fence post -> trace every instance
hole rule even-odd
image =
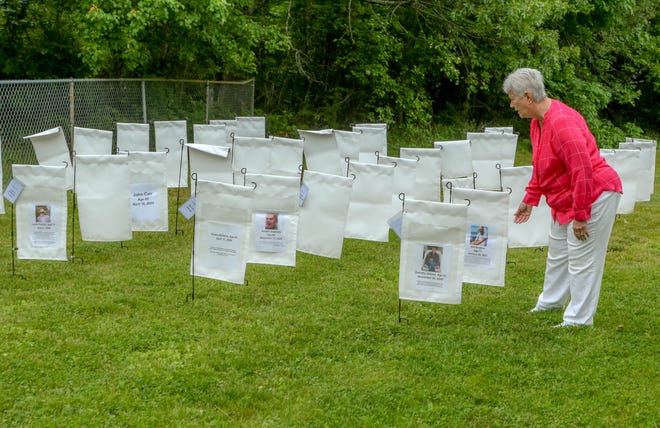
[[[143,115],[143,123],[148,123],[147,109],[146,104],[146,89],[145,80],[141,80],[142,101]]]
[[[75,89],[74,80],[70,78],[69,87],[69,112],[71,144],[69,146],[70,158],[72,154],[75,142],[74,138],[75,132],[74,133],[75,123]]]
[[[205,120],[205,124],[209,124],[209,112],[211,99],[210,92],[210,83],[207,79],[206,84],[206,103]]]

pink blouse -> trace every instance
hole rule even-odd
[[[573,220],[588,220],[591,215],[591,204],[605,191],[612,191],[622,193],[622,184],[616,171],[601,157],[596,141],[583,117],[579,113],[562,102],[552,99],[551,106],[545,115],[541,126],[537,119],[532,119],[530,126],[530,137],[532,144],[532,159],[533,173],[522,202],[536,207],[542,194],[546,196],[547,203],[551,207],[553,218],[561,224],[566,224]]]

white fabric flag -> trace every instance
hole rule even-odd
[[[300,178],[292,176],[280,176],[257,174],[246,174],[247,187],[253,186],[255,195],[252,210],[252,227],[253,233],[248,246],[247,262],[287,266],[296,266],[296,251],[299,215]]]
[[[166,173],[166,154],[162,152],[130,152],[128,159],[130,178],[132,225],[132,231],[151,231],[155,232],[168,230],[168,193]]]
[[[188,187],[188,165],[187,152],[184,148],[187,141],[187,128],[185,119],[177,121],[154,121],[156,151],[167,153],[167,158],[166,167],[167,171],[168,187]]]
[[[189,152],[190,168],[191,175],[196,174],[198,180],[202,180],[229,183],[233,183],[232,159],[230,155],[230,149],[226,147],[214,145],[200,144],[188,144],[187,147]]]
[[[344,176],[306,170],[303,176],[303,186],[308,191],[300,209],[300,214],[297,245],[297,250],[303,252],[325,257],[340,259],[342,250],[344,234],[353,180]]]
[[[633,149],[601,149],[600,153],[618,174],[622,182],[623,193],[620,199],[616,214],[631,214],[634,210],[637,194],[637,189],[640,172],[639,167],[641,154],[641,150]]]
[[[14,164],[12,168],[13,176],[21,182],[24,186],[23,190],[16,202],[16,217],[17,257],[21,259],[67,260],[66,249],[67,213],[66,166],[43,166]]]
[[[124,241],[132,239],[132,224],[130,176],[127,154],[119,155],[86,155],[76,156],[76,194],[78,205],[79,221],[83,241],[98,241],[103,242]]]
[[[357,131],[333,130],[334,135],[340,159],[348,157],[358,162],[360,156],[362,133]],[[372,155],[375,160],[375,155]]]
[[[378,156],[378,164],[383,165],[390,165],[394,166],[394,172],[391,190],[391,207],[390,216],[395,214],[401,211],[402,201],[399,196],[403,192],[404,198],[415,199],[419,199],[416,192],[417,186],[417,168],[420,162],[415,159],[408,159],[385,156]]]
[[[452,190],[455,188],[463,188],[474,189],[474,177],[444,178],[443,176],[442,183],[442,201],[450,204]]]
[[[218,146],[229,147],[227,135],[227,126],[224,124],[207,125],[201,124],[193,124],[193,139],[195,144],[215,145]]]
[[[527,222],[519,224],[513,223],[514,215],[518,208],[525,194],[525,189],[531,178],[532,172],[532,166],[521,166],[517,167],[513,167],[501,168],[503,191],[509,193],[509,209],[507,217],[508,225],[508,246],[511,248],[543,247],[548,245],[550,227],[552,219],[551,210],[546,201],[544,196],[542,196],[538,206],[532,208],[532,214]]]
[[[443,154],[440,149],[432,148],[400,148],[400,157],[406,159],[414,159],[418,161],[416,180],[416,199],[421,200],[436,201],[440,201],[441,190],[440,192],[443,159],[442,158]]]
[[[271,144],[272,140],[269,138],[247,137],[237,136],[234,138],[233,151],[233,160],[234,184],[242,184],[243,178],[243,172],[259,174],[267,174],[270,172]]]
[[[482,133],[468,132],[467,137],[471,145],[473,168],[476,173],[476,189],[502,191],[499,168],[504,167],[513,167],[514,165],[518,136],[519,135],[510,133],[502,133],[486,132]]]
[[[3,145],[2,140],[0,135],[0,187],[3,191],[5,190],[3,178],[2,161],[2,149]],[[5,214],[5,210],[4,197],[1,204],[0,202],[0,214]]]
[[[247,187],[202,180],[198,180],[196,197],[195,232],[191,262],[191,275],[215,279],[238,284],[244,284],[247,259],[247,251],[251,233],[251,207],[253,203],[254,193],[253,187]]]
[[[233,143],[233,139],[237,134],[237,119],[223,120],[218,119],[216,120],[209,120],[209,124],[214,125],[221,125],[225,126],[226,131],[226,136],[227,140],[225,145],[228,147],[231,147]]]
[[[463,268],[465,247],[464,243],[466,226],[467,206],[458,204],[448,204],[430,201],[406,200],[402,222],[399,281],[399,299],[449,304],[461,304]]]
[[[434,142],[434,148],[438,148],[442,150],[442,171],[443,177],[449,178],[468,177],[472,177],[474,172],[470,142],[469,140],[456,140],[452,141],[438,141]]]
[[[508,225],[511,220],[508,218],[509,202],[509,194],[506,192],[457,188],[452,190],[452,203],[459,204],[464,203],[468,205],[467,224],[465,239],[465,255],[463,275],[463,281],[478,284],[496,286],[504,286],[507,248]]]
[[[336,141],[335,135],[332,129],[324,130],[297,130],[304,142],[303,147],[304,156],[306,161],[307,169],[328,174],[339,175],[345,175],[344,159],[340,156]]]
[[[73,145],[76,155],[108,155],[112,154],[112,146],[113,132],[104,130],[76,127],[74,127],[74,134]]]
[[[116,126],[117,152],[150,152],[149,143],[150,124],[142,123],[125,123],[117,122]]]
[[[636,201],[650,201],[651,196],[654,192],[655,169],[657,150],[657,143],[653,140],[637,140],[619,143],[619,149],[636,149],[641,150],[639,168],[639,172]]]
[[[265,117],[258,117],[236,116],[236,131],[234,135],[244,137],[249,137],[266,138],[266,121]]]
[[[269,174],[273,175],[294,176],[299,177],[302,171],[303,163],[303,139],[296,139],[280,137],[272,137],[270,156],[271,154]]]
[[[353,182],[349,207],[346,222],[344,237],[381,242],[387,242],[389,237],[389,225],[387,221],[392,216],[391,205],[391,192],[394,175],[394,166],[355,162],[351,162],[349,168],[349,177],[353,178]]]
[[[57,127],[23,138],[31,141],[39,165],[62,167],[63,166],[71,166],[71,160],[65,136],[61,127]],[[67,191],[73,188],[73,168],[65,168]]]
[[[381,155],[388,156],[387,145],[387,124],[383,123],[360,123],[352,126],[352,131],[360,132],[364,135],[361,140],[362,144],[361,153],[359,160],[362,162],[374,163],[375,159],[372,158],[376,151]]]

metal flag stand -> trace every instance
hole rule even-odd
[[[15,267],[15,255],[18,249],[16,245],[15,236],[15,205],[16,204],[12,203],[11,214],[11,241],[12,263],[12,276],[17,276],[21,278],[21,279],[25,279],[24,275],[16,274]]]
[[[192,243],[191,266],[191,292],[186,297],[186,303],[189,299],[194,302],[195,294],[195,230],[197,217],[195,214],[193,221],[192,230],[193,238]],[[197,195],[197,174],[192,172],[191,178],[194,188],[193,193],[196,199]]]
[[[402,307],[402,300],[400,297],[398,300],[398,323],[400,324],[403,319],[401,315]],[[402,216],[405,210],[405,193],[401,193],[397,196],[400,198],[398,199],[402,201]]]
[[[75,251],[75,224],[77,207],[76,184],[76,174],[77,168],[75,160],[76,156],[76,152],[72,150],[73,168],[73,180],[72,197],[71,230],[71,253],[69,257],[69,261],[73,262],[76,260]],[[80,258],[81,263],[84,261]]]
[[[181,184],[181,178],[183,163],[183,155],[185,142],[184,139],[179,139],[179,143],[181,146],[181,153],[180,157],[179,170],[177,186],[177,190],[176,207],[179,207],[180,196]],[[183,230],[178,228],[178,209],[175,215],[175,234],[176,236],[180,230],[182,235],[185,234]],[[168,152],[169,154],[169,149]]]

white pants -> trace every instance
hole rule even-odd
[[[593,318],[596,312],[599,298],[607,248],[619,200],[621,195],[615,192],[603,192],[592,206],[591,217],[587,222],[589,237],[586,241],[579,241],[573,233],[572,222],[562,226],[554,221],[551,225],[549,239],[548,253],[543,290],[538,299],[537,308],[544,310],[563,308],[570,296],[570,301],[565,310],[563,319],[565,323],[573,325],[593,325]]]

